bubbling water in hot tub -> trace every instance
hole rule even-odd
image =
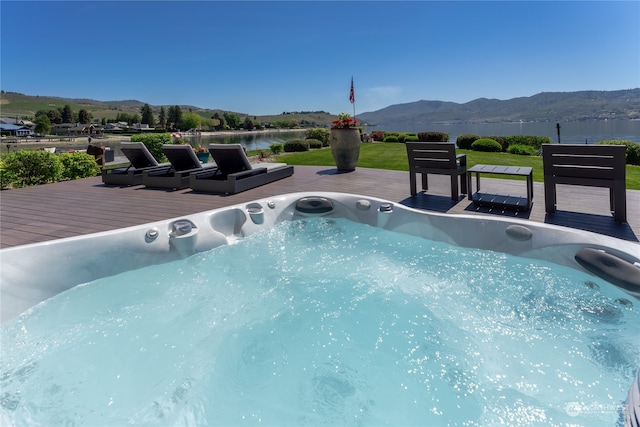
[[[4,418],[15,425],[121,425],[129,423],[159,425],[319,425],[389,424],[394,425],[599,425],[616,423],[627,388],[640,359],[637,331],[640,315],[635,303],[617,287],[571,268],[485,250],[464,248],[383,230],[342,219],[311,218],[283,223],[227,245],[176,261],[127,272],[75,287],[37,306],[2,327],[2,369],[0,406]]]

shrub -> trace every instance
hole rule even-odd
[[[272,143],[270,146],[270,150],[272,154],[276,155],[279,154],[284,151],[284,145],[281,143]]]
[[[298,139],[292,139],[284,143],[284,152],[300,152],[309,151],[309,144],[306,140]]]
[[[537,150],[541,148],[542,144],[547,144],[551,143],[551,139],[549,137],[545,137],[525,135],[514,135],[512,136],[504,137],[506,144],[506,148],[512,145],[521,145],[530,146]]]
[[[385,132],[383,131],[374,131],[370,133],[371,138],[375,141],[383,141],[385,134]]]
[[[415,134],[406,132],[400,132],[402,133],[398,133],[398,142],[403,143],[409,141],[418,141],[418,137]]]
[[[457,137],[456,144],[459,149],[467,149],[467,150],[471,149],[472,144],[478,139],[480,139],[480,136],[473,134],[462,134]]]
[[[162,145],[171,143],[171,133],[152,133],[148,134],[137,134],[131,136],[131,142],[142,142],[147,148],[152,155],[159,163],[166,162],[167,159],[162,151]]]
[[[323,147],[323,142],[317,139],[309,138],[308,138],[304,140],[309,144],[309,148],[312,149],[318,149]]]
[[[397,135],[386,135],[383,140],[383,142],[395,143],[399,142],[399,139]]]
[[[62,153],[59,157],[63,165],[62,178],[70,179],[71,180],[90,177],[98,175],[100,172],[100,167],[93,156],[86,153],[78,152],[72,152],[68,153]]]
[[[444,132],[421,132],[417,134],[417,136],[419,141],[424,142],[449,142],[449,134]]]
[[[626,163],[634,165],[640,165],[640,144],[636,143],[632,141],[622,140],[605,140],[598,142],[598,144],[609,145],[626,145]]]
[[[502,152],[502,147],[500,143],[493,139],[487,138],[480,138],[472,143],[471,149],[476,151],[493,152]]]
[[[507,152],[511,154],[524,155],[530,155],[535,156],[537,152],[536,148],[532,147],[534,146],[519,144],[514,144],[509,146],[507,149]]]
[[[509,145],[508,140],[509,137],[505,136],[484,136],[481,138],[487,139],[491,139],[499,143],[501,147],[501,151],[506,151]]]
[[[325,128],[313,128],[307,130],[305,134],[306,139],[313,139],[318,140],[322,142],[322,146],[327,147],[330,143],[330,131]]]
[[[2,183],[4,187],[11,185],[15,188],[44,184],[60,180],[62,176],[63,165],[58,155],[45,151],[30,151],[22,150],[6,154],[2,160],[2,175],[3,173]]]
[[[0,157],[0,189],[4,189],[8,188],[11,184],[13,179],[13,175],[11,174],[9,170],[7,170],[5,166],[5,162]]]

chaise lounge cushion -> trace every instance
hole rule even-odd
[[[209,150],[220,171],[223,175],[227,175],[253,169],[253,167],[246,155],[243,148],[240,144],[209,144]]]
[[[102,170],[102,180],[105,185],[117,185],[130,186],[142,184],[142,179],[143,171],[157,168],[160,169],[168,169],[171,165],[168,163],[159,164],[142,142],[123,142],[120,148],[131,164],[126,167],[106,168]]]
[[[195,191],[216,192],[234,194],[293,175],[293,166],[282,163],[261,163],[257,165],[251,164],[246,155],[243,148],[240,144],[209,144],[209,151],[218,167],[215,172],[193,172],[190,176],[190,187]]]
[[[146,146],[141,142],[123,142],[121,145],[121,151],[128,159],[133,167],[137,169],[159,166],[158,162],[156,160],[151,154]]]
[[[198,158],[190,145],[182,144],[165,144],[162,148],[163,152],[170,162],[171,167],[165,170],[153,169],[143,172],[143,183],[146,187],[176,189],[182,189],[189,186],[189,174],[194,171],[211,170],[217,170],[217,165],[213,163],[202,164]]]
[[[162,148],[163,152],[168,159],[175,171],[183,171],[195,169],[201,169],[204,167],[198,158],[190,145],[182,144],[177,144],[175,145],[164,145]],[[205,167],[213,167],[213,164],[210,164]]]

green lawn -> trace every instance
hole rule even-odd
[[[364,143],[361,147],[361,151],[358,166],[361,167],[394,170],[401,170],[408,171],[408,162],[405,148],[403,144],[395,143]],[[523,156],[504,153],[489,153],[466,150],[458,150],[458,153],[467,154],[467,167],[479,164],[507,165],[532,167],[535,181],[543,182],[542,158],[537,156]],[[300,153],[285,153],[278,156],[278,161],[294,165],[332,166],[334,164],[329,147]],[[626,176],[627,189],[640,190],[640,166],[627,165]],[[512,177],[501,175],[500,178],[525,179],[517,177]]]

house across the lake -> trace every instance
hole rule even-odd
[[[26,137],[34,135],[33,130],[27,127],[22,125],[8,124],[0,124],[0,133],[4,136]]]
[[[90,123],[86,124],[78,123],[62,123],[60,124],[53,124],[51,132],[56,135],[67,136],[83,136],[100,135],[104,133],[104,129],[101,125]]]

